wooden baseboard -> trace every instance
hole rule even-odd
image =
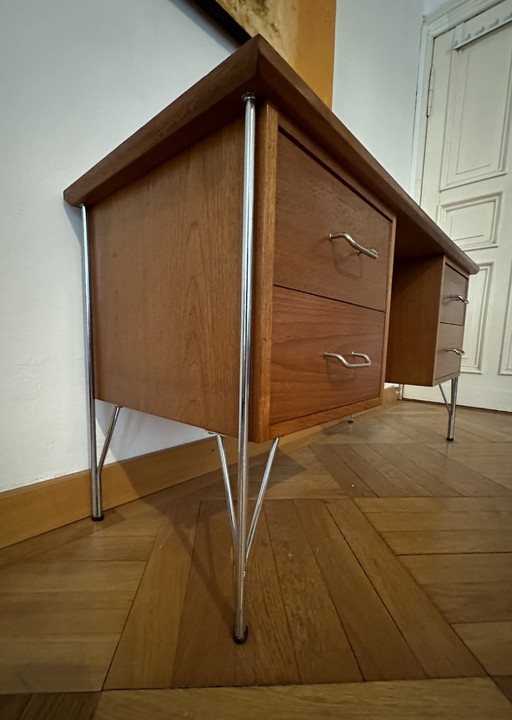
[[[0,493],[0,548],[4,547],[81,519],[90,515],[90,495],[89,472],[83,471]],[[137,457],[105,466],[103,473],[103,505],[105,509],[110,509],[220,468],[215,437]],[[305,429],[286,436],[281,440],[281,446],[299,442],[320,431],[337,423],[339,419],[317,427]],[[226,452],[229,464],[236,460],[236,439],[226,438]],[[249,446],[251,457],[265,452],[271,447],[269,443]],[[383,401],[386,405],[396,399],[395,388],[385,388]]]

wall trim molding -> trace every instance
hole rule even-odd
[[[0,548],[5,547],[90,516],[90,492],[89,473],[85,470],[0,493]],[[104,509],[107,510],[178,484],[220,468],[216,441],[213,437],[106,465],[103,472],[103,495]],[[281,442],[282,446],[298,442],[307,443],[310,436],[341,421],[340,419],[288,435]],[[226,452],[229,464],[235,462],[237,450],[236,438],[226,438]],[[389,387],[384,390],[383,402],[386,406],[396,400],[396,387]],[[257,445],[250,444],[250,455],[254,456],[265,452],[272,446],[270,442]],[[380,406],[367,412],[378,410]]]
[[[415,115],[413,135],[413,145],[410,188],[409,192],[419,204],[421,194],[422,179],[427,127],[427,111],[430,75],[433,58],[434,42],[437,37],[475,16],[499,4],[503,0],[449,0],[431,13],[424,16],[421,33]]]

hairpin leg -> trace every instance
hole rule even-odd
[[[449,403],[441,383],[439,386],[446,407],[448,412],[448,420],[447,441],[454,441],[454,434],[456,414],[458,388],[459,376],[451,379],[451,402]]]
[[[97,457],[96,417],[94,381],[91,287],[90,268],[91,264],[87,209],[85,205],[81,205],[83,237],[82,258],[85,340],[86,372],[87,411],[88,419],[89,462],[91,481],[91,515],[93,520],[98,521],[103,520],[101,476],[104,463],[121,407],[117,405],[114,407],[99,463]]]

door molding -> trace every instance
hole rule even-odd
[[[416,103],[413,137],[413,145],[410,190],[410,194],[419,202],[421,194],[422,179],[427,127],[427,112],[430,74],[433,57],[434,41],[437,37],[479,14],[499,4],[503,0],[450,0],[431,13],[423,17],[420,46]]]

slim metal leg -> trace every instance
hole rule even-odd
[[[221,464],[229,516],[233,541],[233,545],[236,551],[237,545],[237,524],[235,510],[233,500],[230,480],[224,445],[223,438],[220,434],[216,435]]]
[[[87,208],[83,205],[81,206],[83,235],[82,258],[84,309],[85,341],[86,371],[86,382],[88,421],[89,461],[91,480],[91,493],[92,519],[98,521],[103,519],[100,475],[98,471],[96,436],[96,420],[93,363],[92,309],[91,302],[90,255]]]
[[[458,388],[459,377],[457,376],[451,380],[451,399],[449,403],[444,390],[441,384],[439,386],[449,417],[448,421],[447,440],[452,442],[454,439],[454,435],[456,412]]]
[[[245,104],[244,172],[243,179],[243,213],[242,256],[241,309],[240,345],[239,417],[238,460],[237,515],[237,538],[235,584],[236,586],[234,636],[235,643],[242,644],[246,641],[248,631],[245,613],[245,588],[247,541],[248,454],[249,407],[252,303],[253,237],[254,215],[256,113],[254,95],[247,93],[242,98]]]
[[[114,408],[100,458],[99,463],[97,457],[96,416],[94,382],[93,357],[92,310],[91,297],[91,284],[90,269],[91,265],[87,210],[86,205],[81,205],[83,237],[82,259],[85,338],[87,409],[88,423],[89,459],[91,485],[91,516],[94,521],[103,521],[101,476],[105,460],[110,444],[112,436],[121,408],[117,404]]]
[[[404,399],[404,384],[399,384],[397,390],[397,398],[400,402],[401,401]]]
[[[456,409],[459,377],[457,376],[451,380],[451,401],[449,415],[447,438],[448,441],[454,441],[454,434],[456,413]]]
[[[273,462],[280,438],[276,438],[273,443],[268,457],[264,473],[254,511],[249,530],[247,543],[246,556],[246,563],[248,560],[254,537],[261,511],[263,504],[264,497],[268,483]]]

